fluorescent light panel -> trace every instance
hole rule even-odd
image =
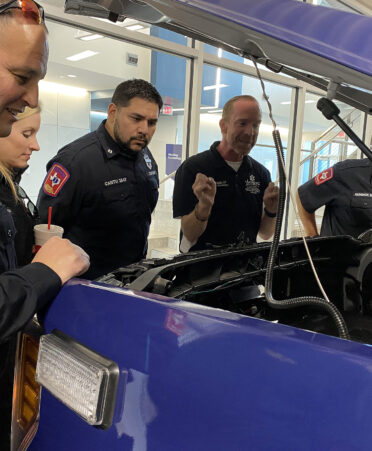
[[[218,89],[223,88],[229,86],[225,84],[217,84],[215,85],[206,86],[202,89],[205,91]]]
[[[77,61],[91,57],[99,53],[100,52],[90,51],[92,50],[87,50],[85,51],[84,51],[66,58],[67,60],[72,61]]]
[[[104,36],[99,34],[88,34],[86,35],[78,38],[83,41],[89,41],[104,38]]]

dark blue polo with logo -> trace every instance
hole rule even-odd
[[[352,159],[337,163],[334,166],[323,171],[315,177],[298,188],[298,193],[303,207],[310,213],[325,205],[325,209],[321,229],[321,235],[325,236],[342,235],[350,235],[357,238],[362,232],[372,228],[372,163],[367,159]]]
[[[147,240],[152,213],[157,203],[159,182],[157,165],[148,148],[135,152],[120,146],[114,141],[105,129],[104,121],[97,130],[82,137],[62,148],[58,153],[47,165],[48,173],[38,196],[38,207],[42,223],[47,222],[48,207],[52,205],[52,223],[62,226],[65,231],[64,236],[83,248],[90,255],[91,265],[89,270],[83,277],[92,279],[118,268],[138,261],[146,256],[147,248]]]
[[[218,142],[214,142],[210,149],[189,158],[180,166],[176,174],[173,198],[173,216],[177,218],[191,213],[198,201],[193,193],[192,188],[197,173],[199,172],[215,180],[217,187],[215,199],[205,232],[200,236],[198,242],[189,250],[205,249],[213,245],[224,245],[236,243],[240,237],[254,244],[260,226],[263,208],[263,194],[271,179],[269,171],[265,167],[249,156],[245,156],[241,165],[237,172],[228,165],[217,150]]]

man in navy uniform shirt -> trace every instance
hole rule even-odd
[[[343,235],[350,235],[357,238],[361,234],[372,227],[372,163],[367,159],[354,159],[340,162],[322,172],[298,188],[297,201],[300,216],[304,226],[306,235],[311,236],[319,235],[315,219],[315,211],[320,207],[325,206],[320,235],[324,236]]]
[[[157,203],[159,182],[157,165],[147,146],[155,131],[162,104],[161,96],[151,84],[143,80],[133,79],[121,83],[116,88],[109,106],[107,120],[103,121],[97,130],[82,137],[62,148],[58,153],[47,165],[48,172],[39,194],[38,206],[42,222],[47,221],[48,207],[52,205],[52,222],[63,227],[65,231],[64,236],[80,246],[91,255],[91,268],[83,277],[94,279],[113,270],[140,260],[146,256],[147,248],[147,240],[152,213]]]
[[[225,104],[220,122],[222,141],[213,143],[210,149],[189,158],[181,165],[176,174],[173,200],[173,216],[177,218],[181,217],[181,229],[182,235],[180,247],[181,251],[205,249],[212,245],[227,245],[241,241],[255,243],[258,234],[264,239],[269,239],[273,234],[278,201],[278,188],[272,183],[269,171],[262,165],[248,155],[257,140],[261,118],[261,112],[257,100],[251,96],[244,95],[232,98]]]

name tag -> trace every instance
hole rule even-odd
[[[354,193],[354,197],[372,197],[372,193]]]
[[[124,183],[127,181],[127,177],[123,177],[123,178],[114,179],[109,181],[104,182],[104,186],[106,187],[119,184]]]

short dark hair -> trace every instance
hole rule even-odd
[[[163,105],[163,101],[159,93],[155,87],[150,83],[142,79],[132,79],[121,83],[117,86],[114,92],[111,102],[120,107],[124,107],[128,105],[132,98],[138,97],[143,99],[157,104],[159,108],[159,113]]]

